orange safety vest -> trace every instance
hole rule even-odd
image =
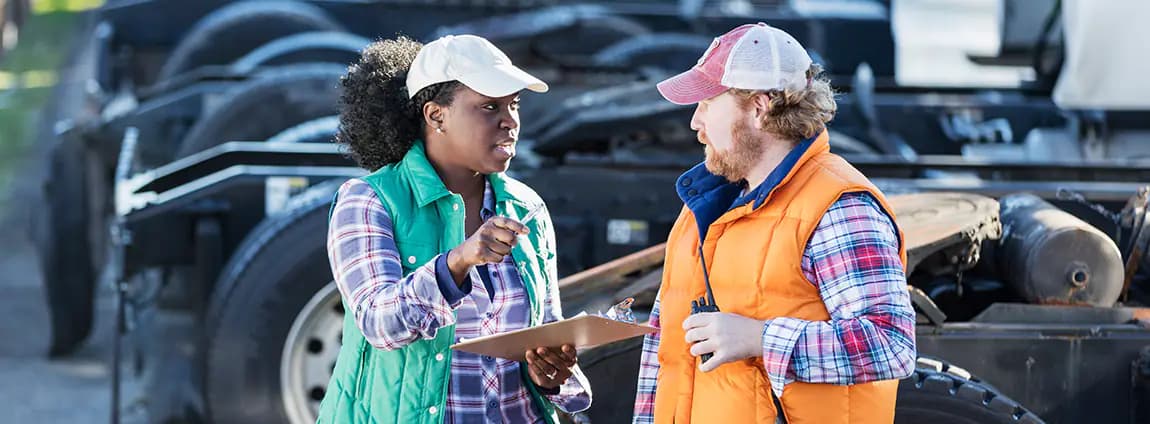
[[[893,219],[893,213],[881,192],[844,159],[830,152],[826,131],[814,140],[762,202],[752,202],[724,212],[707,228],[703,250],[716,303],[721,310],[761,320],[783,317],[825,322],[831,319],[816,286],[807,280],[801,269],[801,259],[808,240],[825,213],[844,192],[870,192]],[[656,424],[708,424],[773,423],[777,414],[761,356],[729,363],[707,373],[697,371],[698,359],[690,355],[682,323],[690,313],[690,302],[704,296],[705,288],[699,253],[700,234],[693,211],[685,207],[669,234],[660,300],[661,336],[658,355],[660,365],[654,411]],[[789,424],[892,423],[898,383],[897,379],[851,385],[813,384],[795,381],[786,385],[780,400]],[[905,268],[906,254],[900,231],[900,253]]]

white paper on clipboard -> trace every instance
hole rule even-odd
[[[595,315],[582,315],[538,326],[467,340],[450,347],[455,350],[519,361],[524,361],[526,351],[540,347],[558,347],[568,343],[578,349],[585,349],[613,342],[656,332],[657,328],[642,324],[634,324]]]

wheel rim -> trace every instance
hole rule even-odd
[[[281,386],[283,402],[289,422],[293,424],[316,423],[319,406],[333,371],[342,340],[343,308],[335,282],[330,282],[313,296],[296,317],[284,345],[281,363]]]

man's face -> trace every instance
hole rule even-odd
[[[739,99],[728,91],[719,95],[703,101],[698,104],[691,121],[691,128],[696,131],[698,140],[706,146],[705,151],[706,156],[705,165],[711,173],[724,177],[733,182],[737,182],[745,178],[751,167],[759,161],[763,154],[763,140],[754,134],[752,123],[755,118],[753,111],[740,105]]]

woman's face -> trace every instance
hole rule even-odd
[[[461,86],[450,106],[444,109],[443,132],[434,134],[444,141],[447,148],[442,150],[450,153],[453,162],[470,170],[482,174],[488,174],[506,171],[515,155],[520,121],[519,114],[519,93],[499,98],[487,97],[465,86]]]

